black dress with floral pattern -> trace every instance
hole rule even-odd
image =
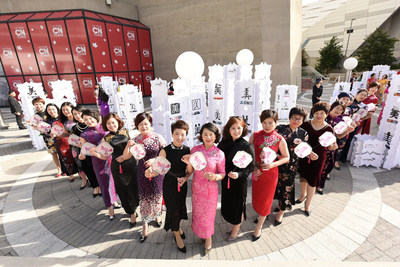
[[[300,127],[293,131],[288,125],[278,125],[275,130],[286,140],[290,158],[288,164],[282,164],[279,168],[278,184],[275,193],[275,199],[278,199],[279,203],[279,210],[291,210],[293,205],[295,204],[294,183],[297,171],[298,165],[298,158],[294,151],[295,147],[300,143],[308,140],[308,134],[305,130]]]

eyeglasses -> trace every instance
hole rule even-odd
[[[303,118],[301,118],[291,117],[290,120],[297,121],[297,122],[302,121],[303,121]]]

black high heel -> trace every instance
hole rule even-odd
[[[306,198],[305,196],[304,199],[300,201],[298,198],[295,202],[297,204],[301,204]]]
[[[184,246],[181,248],[179,248],[179,246],[177,244],[176,238],[174,234],[174,240],[179,251],[184,252],[182,253],[186,253],[186,247]]]
[[[185,234],[182,230],[182,234],[180,234],[181,238],[184,239],[186,238]]]

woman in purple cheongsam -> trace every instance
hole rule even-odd
[[[92,162],[93,168],[95,172],[97,180],[101,190],[101,194],[105,205],[108,210],[109,218],[112,221],[114,217],[114,208],[121,208],[116,201],[117,198],[115,190],[114,183],[111,173],[110,166],[110,160],[102,158],[99,154],[92,150]],[[103,129],[100,122],[101,118],[99,113],[95,111],[89,110],[84,110],[82,113],[83,119],[88,128],[80,135],[82,144],[86,142],[92,143],[97,146],[101,143],[106,133]],[[85,156],[80,153],[79,159],[84,161]]]

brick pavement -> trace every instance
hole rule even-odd
[[[138,242],[141,227],[140,219],[137,227],[128,230],[128,216],[124,215],[122,210],[117,210],[115,220],[111,222],[106,218],[106,211],[100,198],[92,199],[91,189],[79,190],[80,182],[68,183],[66,179],[54,179],[54,168],[46,152],[35,152],[31,149],[23,153],[0,157],[0,171],[1,175],[0,190],[0,257],[5,255],[12,256],[46,255],[53,257],[93,257],[121,259],[178,259],[205,260],[243,260],[291,262],[301,261],[360,262],[400,261],[400,219],[396,220],[400,215],[400,170],[384,171],[374,173],[374,177],[368,177],[376,170],[364,167],[359,169],[343,167],[341,171],[332,171],[333,180],[327,182],[323,197],[318,195],[313,199],[312,216],[307,219],[302,212],[302,205],[296,205],[292,212],[285,214],[283,223],[278,227],[273,227],[274,215],[265,223],[262,238],[254,243],[250,241],[255,214],[251,207],[251,202],[247,205],[249,219],[243,223],[237,242],[227,243],[225,231],[229,228],[217,210],[214,240],[212,253],[207,257],[201,257],[202,243],[190,230],[190,220],[183,223],[183,228],[186,233],[187,254],[179,253],[175,247],[171,232],[151,227],[149,237],[143,245]],[[19,193],[23,190],[32,190],[19,199],[14,196],[15,203],[5,201],[9,194]],[[24,172],[34,165],[39,171],[36,177]],[[31,208],[25,213],[17,210],[27,203],[31,203]],[[34,223],[38,230],[29,232],[29,226]],[[295,189],[299,191],[297,180]],[[188,197],[188,207],[192,206]],[[14,224],[23,226],[18,229]],[[35,162],[39,157],[41,162]]]

